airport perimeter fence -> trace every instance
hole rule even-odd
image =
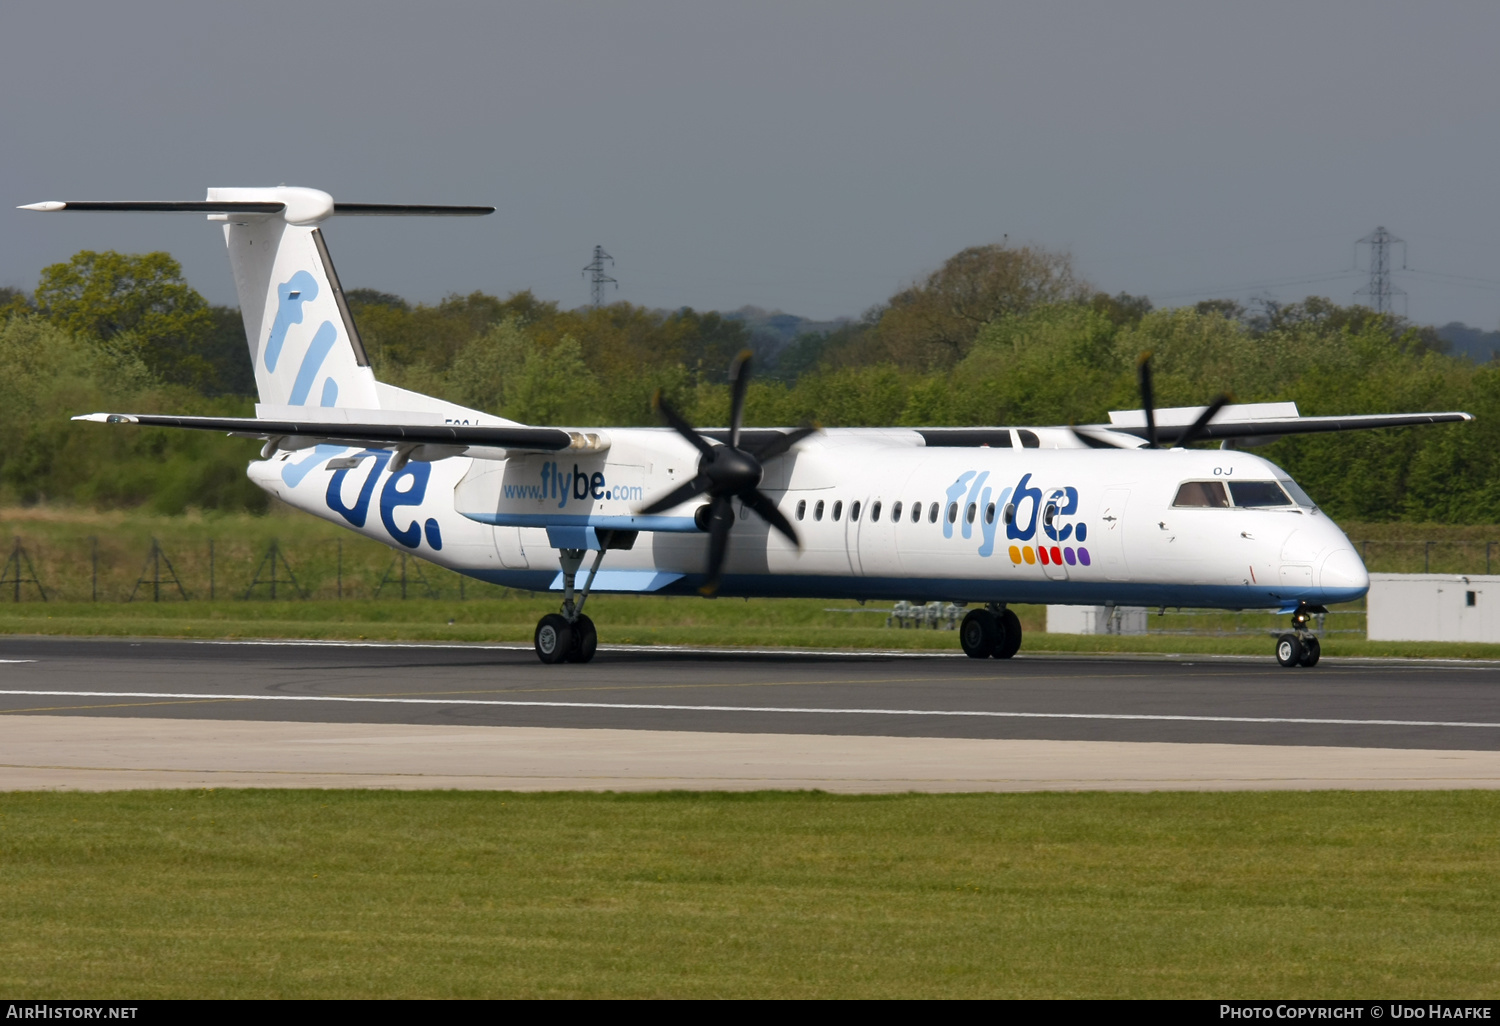
[[[172,538],[104,530],[88,536],[50,537],[32,532],[0,532],[4,565],[0,572],[0,602],[171,602],[283,600],[371,600],[500,598],[517,592],[482,583],[358,536],[297,538],[284,542],[275,534]],[[1500,571],[1500,540],[1354,539],[1354,543],[1372,572],[1479,574]],[[1149,610],[1147,634],[1250,635],[1285,629],[1285,618],[1259,611],[1235,612],[1171,608]],[[873,622],[895,629],[955,629],[965,609],[941,601],[923,606],[903,603],[828,610],[879,617]],[[1321,628],[1328,633],[1365,633],[1363,603],[1331,611]]]
[[[405,552],[398,552],[361,538],[284,542],[277,538],[216,537],[190,541],[151,537],[145,541],[102,533],[69,543],[17,534],[2,535],[4,564],[0,571],[0,602],[174,602],[284,600],[458,599],[505,596],[513,591],[470,579]]]

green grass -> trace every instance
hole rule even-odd
[[[183,791],[0,795],[0,990],[37,996],[182,997],[814,996],[915,997],[1496,997],[1500,951],[1500,795],[1493,792],[1225,794],[1069,794],[843,797],[814,793],[593,795],[429,792]]]

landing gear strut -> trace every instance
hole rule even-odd
[[[592,660],[597,648],[597,632],[593,621],[582,612],[607,549],[629,550],[636,540],[637,532],[588,528],[584,539],[590,548],[559,548],[559,557],[563,576],[564,596],[561,612],[544,615],[537,625],[534,635],[534,648],[539,659],[546,665],[564,662],[586,663]],[[591,549],[596,553],[582,587],[575,595],[576,578],[585,556]]]
[[[1011,658],[1019,650],[1022,639],[1022,629],[1018,616],[1000,603],[992,603],[983,608],[970,611],[961,623],[959,631],[961,645],[966,655],[978,659],[991,657],[1005,659]]]
[[[564,587],[563,612],[543,615],[534,632],[534,647],[539,659],[545,664],[564,662],[588,663],[593,657],[597,647],[597,632],[592,620],[582,612],[605,551],[602,545],[597,551],[582,589],[575,603],[576,576],[587,549],[561,549],[560,554]]]
[[[1318,663],[1321,653],[1319,640],[1307,625],[1313,615],[1327,613],[1326,607],[1312,606],[1303,601],[1292,616],[1292,631],[1281,635],[1277,638],[1276,655],[1278,663],[1283,667],[1289,668],[1301,666],[1311,668]]]

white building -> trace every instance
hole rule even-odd
[[[1368,599],[1367,636],[1369,640],[1396,641],[1420,640],[1500,642],[1500,575],[1382,574],[1371,573]]]
[[[1147,633],[1147,611],[1146,607],[1053,605],[1047,605],[1047,633],[1078,634],[1113,634],[1142,635]]]

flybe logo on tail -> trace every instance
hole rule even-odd
[[[319,284],[309,272],[300,270],[288,281],[277,286],[278,310],[265,346],[264,359],[266,370],[274,374],[280,362],[288,331],[292,325],[301,323],[303,319],[303,305],[315,299],[319,293]],[[325,320],[320,324],[304,354],[287,401],[289,405],[305,405],[321,368],[338,337],[338,331],[332,321]],[[331,376],[323,380],[319,405],[332,408],[337,402],[338,386]]]

